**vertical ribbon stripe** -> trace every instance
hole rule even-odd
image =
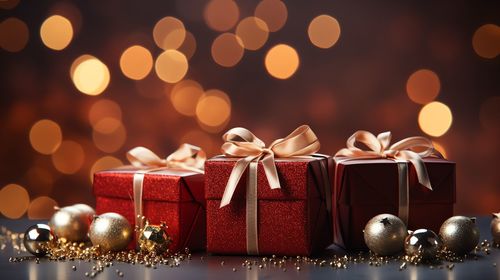
[[[398,217],[408,226],[409,214],[409,190],[408,163],[405,161],[398,160],[396,161],[398,168],[399,201],[398,204]]]
[[[249,172],[247,180],[246,199],[246,231],[247,253],[250,255],[259,255],[258,244],[258,226],[257,222],[258,218],[257,199],[257,176],[258,162],[252,161],[249,166]]]

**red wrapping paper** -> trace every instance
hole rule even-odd
[[[143,215],[153,224],[160,224],[163,220],[168,226],[167,232],[173,240],[169,248],[172,253],[188,248],[193,251],[205,249],[206,231],[204,189],[204,175],[193,172],[173,169],[166,169],[145,174],[143,185]],[[133,198],[133,176],[138,169],[129,167],[111,170],[98,172],[94,176],[93,190],[96,197],[96,213],[116,212],[124,216],[134,228],[135,220]],[[135,236],[128,248],[135,248]]]
[[[276,166],[281,184],[281,189],[270,189],[262,164],[259,163],[257,172],[258,224],[258,242],[259,254],[264,255],[276,254],[281,255],[310,255],[320,251],[331,243],[331,231],[330,214],[327,210],[325,192],[331,193],[326,189],[321,172],[328,172],[328,158],[310,158],[308,159],[276,159]],[[212,253],[247,255],[246,238],[246,186],[248,169],[244,174],[237,187],[230,204],[219,209],[221,200],[226,184],[237,159],[229,158],[213,158],[205,162],[205,171],[207,207],[207,251]],[[331,182],[327,182],[326,186],[331,187]]]
[[[386,213],[398,215],[399,195],[398,170],[396,161],[385,159],[356,159],[338,163],[335,159],[337,169],[333,197],[334,242],[350,250],[366,249],[363,234],[363,230],[367,222],[373,217],[379,214]],[[408,163],[409,183],[409,209],[408,230],[414,230],[424,228],[438,232],[441,225],[444,221],[453,215],[453,206],[455,202],[455,163],[444,159],[430,158],[423,158],[432,186],[432,191],[419,184],[414,167]]]

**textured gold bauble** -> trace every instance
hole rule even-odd
[[[473,218],[462,216],[453,216],[445,221],[442,225],[439,232],[440,237],[443,242],[443,246],[448,250],[458,255],[463,255],[468,253],[474,249],[478,245],[480,237],[480,232],[475,222],[475,218]]]
[[[167,251],[168,246],[171,242],[171,238],[167,234],[166,229],[167,231],[167,227],[164,222],[159,225],[151,225],[147,221],[145,227],[139,231],[139,246],[141,251],[148,252],[153,252],[159,255]]]
[[[85,215],[87,215],[87,216],[90,220],[90,222],[95,214],[96,214],[94,209],[88,205],[84,204],[75,204],[71,206],[71,207],[76,209]]]
[[[50,226],[43,224],[37,224],[32,226],[27,229],[24,235],[23,243],[27,251],[36,256],[39,257],[45,256],[49,251],[52,245],[53,246],[55,241],[55,237],[52,232]]]
[[[86,239],[90,224],[89,215],[86,213],[81,211],[77,208],[70,206],[59,209],[51,218],[48,225],[52,228],[55,235],[60,238],[64,238],[69,241],[82,241]]]
[[[492,237],[493,237],[493,242],[496,244],[500,244],[500,213],[493,213],[493,218],[490,225]]]
[[[391,214],[381,214],[372,218],[366,225],[364,231],[364,239],[367,246],[370,250],[379,255],[384,256],[393,255],[402,251],[404,247],[404,240],[408,233],[406,226],[401,219]]]
[[[406,237],[405,242],[405,253],[409,256],[417,256],[424,260],[429,260],[434,259],[441,248],[442,247],[442,243],[438,235],[431,230],[423,229],[419,229],[412,232]]]
[[[122,215],[115,213],[105,213],[95,217],[90,227],[89,234],[90,239],[93,245],[99,246],[100,250],[104,252],[111,251],[120,251],[126,248],[130,241],[131,240],[133,231],[128,221]]]

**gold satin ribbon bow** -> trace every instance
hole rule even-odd
[[[206,154],[202,149],[196,146],[184,143],[180,145],[180,147],[165,159],[162,159],[150,150],[144,147],[136,147],[128,151],[126,156],[130,163],[135,167],[136,167],[141,169],[134,173],[133,182],[134,203],[135,223],[141,230],[144,224],[142,200],[144,177],[146,173],[172,168],[186,170],[198,173],[204,173],[204,163],[206,159]]]
[[[408,161],[412,163],[415,168],[419,183],[432,191],[432,188],[425,165],[422,158],[430,156],[437,156],[442,158],[441,154],[435,150],[431,140],[424,137],[414,136],[416,137],[409,137],[397,142],[390,146],[389,145],[392,137],[391,132],[383,132],[376,136],[367,131],[359,130],[347,139],[347,147],[338,151],[335,156],[342,156],[355,159],[367,159],[386,158],[396,160]],[[355,146],[357,142],[365,144],[370,150],[363,150]],[[419,148],[423,151],[416,152],[412,149]]]
[[[231,129],[223,135],[224,143],[221,148],[224,155],[228,157],[236,157],[241,159],[237,161],[232,171],[228,181],[221,201],[220,208],[229,204],[236,188],[243,174],[251,162],[256,162],[261,161],[268,181],[271,189],[277,189],[281,188],[278,175],[275,164],[274,158],[286,158],[300,156],[307,156],[313,154],[319,150],[320,146],[319,140],[310,127],[306,125],[302,125],[296,129],[285,138],[275,140],[269,147],[266,147],[263,141],[258,138],[247,129],[239,127]]]

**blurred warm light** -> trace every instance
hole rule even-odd
[[[294,48],[288,45],[284,44],[278,44],[270,49],[267,53],[265,59],[265,64],[266,68],[270,75],[276,78],[281,79],[286,79],[291,77],[295,73],[299,66],[299,58],[298,54]]]
[[[155,63],[155,69],[157,74],[160,79],[166,82],[171,83],[176,83],[183,79],[186,74],[188,70],[188,62],[184,54],[176,50],[167,50],[160,54]]]
[[[54,153],[58,148],[61,144],[62,138],[62,133],[61,129],[59,125],[53,121],[46,119],[38,121],[31,127],[29,135],[30,142],[32,147],[39,153],[48,155]]]
[[[481,57],[485,58],[490,59],[494,58],[500,54],[500,27],[494,24],[485,24],[477,29],[474,34],[472,40],[472,45],[476,53]]]
[[[435,141],[432,141],[433,145],[435,149],[436,150],[443,155],[444,158],[448,158],[447,153],[445,149],[442,145]]]
[[[118,151],[122,147],[125,142],[126,138],[126,130],[123,124],[119,123],[118,127],[110,132],[104,133],[100,132],[94,128],[93,133],[93,141],[96,147],[102,151],[108,153],[112,153]]]
[[[84,162],[85,156],[84,151],[81,145],[74,141],[68,140],[64,140],[58,150],[52,155],[52,162],[55,168],[60,172],[64,174],[73,174],[80,170]]]
[[[71,41],[73,37],[73,28],[71,22],[66,18],[60,15],[53,15],[45,20],[42,24],[40,30],[40,35],[43,43],[49,48],[55,50],[62,50],[68,46]]]
[[[62,16],[70,21],[72,28],[73,38],[80,31],[82,24],[82,16],[80,11],[78,7],[73,2],[67,1],[61,1],[54,3],[48,11],[48,14],[53,14]]]
[[[178,144],[187,143],[189,143],[197,146],[202,147],[205,152],[210,155],[211,154],[219,153],[219,146],[218,142],[217,145],[210,136],[209,134],[203,131],[194,129],[196,130],[191,130],[186,133],[180,137]]]
[[[174,17],[169,16],[163,18],[156,23],[153,30],[153,36],[154,40],[158,47],[165,50],[172,49],[176,49],[180,47],[184,41],[186,35],[186,31],[183,23],[178,19]]]
[[[12,9],[18,5],[20,1],[21,0],[4,0],[0,1],[0,8],[3,9]]]
[[[204,13],[204,17],[206,22],[208,26],[214,30],[219,31],[227,31],[235,26],[239,18],[240,13],[239,8],[236,2],[232,0],[210,0],[205,7]]]
[[[255,10],[255,16],[261,19],[266,23],[268,28],[270,32],[275,32],[282,28],[286,22],[288,14],[287,8],[284,2],[280,0],[262,0],[257,6]]]
[[[184,80],[175,85],[172,89],[170,95],[170,99],[175,110],[180,113],[187,116],[194,116],[196,113],[196,109],[197,103],[200,98],[204,93],[202,86],[198,82],[191,80]]]
[[[184,41],[180,47],[177,49],[185,55],[188,60],[193,56],[196,50],[197,46],[196,40],[194,36],[191,32],[187,31],[186,30],[186,35]]]
[[[308,29],[308,35],[311,42],[317,47],[326,49],[332,47],[338,40],[340,36],[341,31],[340,26],[337,20],[331,16],[327,15],[321,15],[314,18],[310,23]]]
[[[434,100],[438,96],[440,89],[440,82],[439,78],[436,73],[430,70],[426,69],[420,69],[412,74],[409,78],[407,82],[406,87],[407,93],[410,99],[416,103],[421,104],[426,104]]]
[[[37,166],[32,166],[27,172],[25,176],[28,185],[31,193],[40,194],[49,194],[53,187],[54,182],[54,178],[51,172],[45,168]]]
[[[151,70],[153,65],[153,59],[151,54],[149,50],[139,45],[134,45],[125,50],[122,54],[120,58],[120,67],[124,75],[131,79],[136,80],[140,80],[147,76]]]
[[[452,123],[452,113],[448,106],[440,102],[434,101],[424,106],[421,110],[418,117],[418,121],[419,125],[423,132],[431,136],[438,137],[443,135],[447,132],[450,127]]]
[[[240,38],[235,35],[231,33],[223,33],[218,36],[212,43],[211,51],[212,57],[216,63],[222,66],[227,67],[231,67],[235,65],[240,61],[243,56],[244,52],[243,43]]]
[[[196,107],[196,115],[199,122],[207,126],[212,127],[218,127],[224,124],[228,121],[231,114],[231,103],[229,98],[227,94],[220,90],[214,89],[206,91],[204,96],[200,98]]]
[[[123,162],[117,158],[116,158],[112,156],[104,156],[97,160],[92,166],[90,170],[90,180],[93,181],[93,177],[96,172],[109,169],[115,168],[123,165]]]
[[[97,125],[97,123],[103,119],[108,118],[119,120],[121,120],[122,116],[122,112],[120,106],[115,102],[111,100],[107,99],[102,99],[95,102],[91,107],[88,114],[88,118],[90,123],[93,127]]]
[[[29,31],[27,25],[21,20],[17,18],[11,17],[4,20],[0,23],[0,47],[7,51],[12,52],[18,52],[22,50],[26,45],[28,41],[29,37]]]
[[[261,48],[265,44],[267,40],[269,35],[269,31],[266,23],[262,19],[255,17],[247,17],[241,21],[237,26],[236,30],[236,34],[241,40],[245,49],[253,50],[257,50]]]
[[[111,117],[105,117],[97,122],[93,127],[93,129],[97,132],[105,134],[113,133],[115,131],[122,125],[121,120]]]
[[[106,65],[98,59],[92,56],[88,55],[83,55],[74,61],[71,67],[71,75],[73,82],[78,90],[85,94],[94,96],[102,93],[107,87],[110,81],[110,73]]]
[[[45,196],[40,196],[31,201],[31,202],[28,209],[28,218],[31,219],[48,219],[53,215],[55,211],[54,207],[58,206],[56,201],[53,199],[49,197]]]
[[[317,123],[331,123],[335,116],[336,112],[336,103],[334,98],[334,94],[326,90],[319,90],[321,91],[311,92],[308,96],[305,109],[310,119]]]
[[[17,219],[21,217],[27,211],[29,204],[30,200],[29,195],[25,188],[19,185],[15,184],[10,184],[3,187],[0,191],[0,212],[8,218],[13,219]]]
[[[481,104],[479,117],[481,124],[485,129],[494,130],[500,131],[500,96],[495,96],[489,98]]]

